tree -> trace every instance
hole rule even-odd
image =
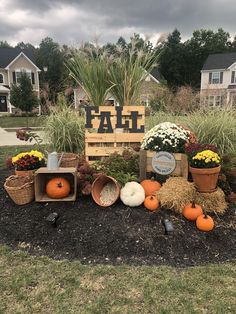
[[[14,84],[11,89],[10,100],[11,104],[17,108],[18,108],[24,112],[26,112],[27,122],[27,129],[28,127],[28,113],[32,111],[32,110],[38,103],[38,99],[34,91],[30,80],[26,72],[21,72],[21,76],[19,82],[19,84]]]
[[[9,48],[12,46],[6,41],[0,41],[0,48]]]
[[[180,33],[176,28],[168,37],[166,42],[163,43],[160,55],[159,62],[159,70],[166,80],[168,84],[171,88],[175,89],[183,84],[182,76],[184,59],[184,47],[182,42],[181,44],[181,38]]]
[[[48,83],[49,91],[49,99],[55,103],[57,98],[57,94],[63,90],[64,86],[64,81],[66,70],[64,63],[63,53],[58,43],[54,42],[52,38],[47,37],[41,41],[37,54],[36,61],[37,66],[41,69],[47,68],[47,72],[41,71],[40,77],[41,87]]]

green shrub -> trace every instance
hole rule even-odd
[[[45,132],[46,140],[49,144],[52,149],[58,152],[68,152],[79,153],[83,151],[84,147],[84,118],[78,114],[78,113],[65,103],[65,99],[61,96],[57,107],[52,109],[49,116],[45,119]]]

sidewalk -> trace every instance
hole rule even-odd
[[[8,132],[6,131],[2,128],[0,128],[0,147],[3,146],[19,146],[32,145],[35,143],[33,142],[28,142],[22,141],[18,139],[17,140],[16,133],[14,132]],[[40,132],[37,132],[39,136],[43,136],[43,131],[38,131]]]

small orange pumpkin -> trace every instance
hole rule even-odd
[[[150,211],[154,211],[158,209],[159,205],[159,201],[158,200],[155,196],[151,195],[149,196],[147,196],[144,201],[144,205],[146,209],[147,208]]]
[[[197,219],[197,217],[203,214],[203,211],[201,206],[195,203],[194,199],[192,202],[192,203],[187,204],[183,210],[182,213],[185,218],[191,221],[193,221]]]
[[[140,184],[141,184],[145,192],[145,196],[150,196],[155,192],[157,191],[161,188],[161,184],[157,181],[156,182],[153,178],[151,179],[147,179],[143,180]]]
[[[210,216],[205,213],[199,216],[198,217],[196,221],[196,225],[199,230],[207,232],[212,230],[214,227],[214,221],[211,216]]]
[[[59,177],[55,177],[57,178],[54,178],[49,181],[48,182],[46,186],[46,192],[49,198],[58,199],[64,198],[68,196],[70,192],[70,184],[66,179]]]

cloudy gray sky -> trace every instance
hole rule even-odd
[[[174,28],[178,28],[181,33],[183,39],[190,37],[193,31],[202,28],[217,30],[220,26],[234,37],[236,33],[236,0],[114,0],[0,0],[0,40],[7,40],[10,44],[15,44],[21,41],[29,42],[35,45],[39,44],[42,38],[49,36],[61,44],[65,43],[70,45],[77,46],[83,41],[93,41],[95,37],[99,38],[100,43],[104,43],[109,41],[114,42],[121,36],[127,39],[134,33],[139,33],[150,38],[154,41],[159,34],[171,32]]]

